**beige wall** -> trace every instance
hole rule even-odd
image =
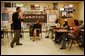
[[[53,4],[54,3],[58,3],[58,9],[62,7],[67,4],[73,4],[75,11],[73,17],[75,19],[84,20],[84,2],[73,2],[75,1],[69,2],[57,2],[59,1],[51,2],[31,2],[33,1],[29,2],[17,2],[11,1],[9,2],[15,3],[23,3],[25,5],[23,7],[27,8],[28,11],[30,11],[30,5],[36,4],[40,5],[40,7],[41,9],[39,10],[43,10],[43,7],[48,7],[49,4],[49,7],[53,9],[53,6],[52,8]],[[2,9],[3,7],[4,6],[2,0],[1,3],[1,12],[4,10]],[[56,10],[57,16],[59,16],[59,10]],[[8,25],[9,29],[10,27],[10,22]],[[11,18],[9,18],[9,19],[11,23]],[[6,1],[8,2],[10,1]]]
[[[62,3],[57,4],[60,6],[57,8],[62,8],[64,5],[73,4],[75,11],[73,17],[75,19],[79,18],[78,17],[77,15],[79,14],[77,13],[78,11],[77,7],[78,8],[77,4],[78,6],[78,2],[70,2],[66,3],[68,2],[64,2]]]
[[[17,2],[16,0],[16,3],[23,3],[25,5],[22,7],[26,7],[29,12],[30,10],[30,5],[36,4],[40,5],[40,7],[41,9],[39,10],[43,10],[43,7],[48,7],[49,4],[49,7],[53,9],[53,4],[54,2]],[[73,1],[75,2],[58,2],[56,0],[55,3],[57,2],[58,3],[58,9],[62,7],[67,4],[73,4],[74,6],[75,12],[74,13],[74,17],[72,18],[76,18],[74,19],[78,18],[78,13],[77,13],[79,8],[78,7],[78,2]],[[59,11],[57,10],[58,15],[59,15]],[[84,7],[83,3],[82,5],[80,4],[81,7],[83,5]],[[14,3],[14,2],[13,1],[13,3]],[[83,9],[83,8],[82,7],[82,9]]]
[[[56,2],[54,3],[58,3],[58,9],[62,7],[67,4],[73,4],[75,11],[73,17],[75,19],[80,19],[84,20],[84,2],[74,2],[76,1],[70,2],[62,2],[54,1]],[[41,9],[39,10],[43,10],[43,7],[48,7],[49,4],[49,7],[53,9],[53,4],[54,2],[43,2],[45,1],[41,2],[43,1],[39,2],[34,2],[36,1],[32,2],[33,1],[29,2],[19,2],[15,1],[17,2],[11,2],[14,3],[23,3],[25,5],[22,7],[26,7],[29,12],[30,10],[30,5],[36,4],[40,5],[40,7]],[[3,2],[1,2],[1,6],[2,4],[1,9],[1,13],[3,11],[2,6],[3,8]],[[57,14],[58,17],[59,15],[59,10],[56,10]]]
[[[79,7],[78,10],[79,8],[78,16],[79,20],[84,20],[84,1],[83,1],[79,3]]]
[[[64,6],[65,5],[69,4],[73,4],[75,11],[73,17],[75,19],[79,19],[84,20],[84,2],[82,1],[77,2],[73,1],[75,2],[58,2],[58,9]],[[43,7],[48,7],[48,4],[50,8],[54,8],[51,6],[53,6],[53,2],[43,2],[45,3],[41,2],[32,2],[26,3],[25,1],[24,5],[25,3],[25,7],[29,8],[27,9],[30,10],[30,5],[35,4],[39,4],[41,8],[42,11],[43,9]],[[56,10],[57,14],[58,12],[57,16],[59,16],[59,10]]]
[[[35,4],[39,4],[41,8],[42,11],[43,9],[43,7],[48,7],[49,4],[49,7],[53,9],[53,2],[43,2],[45,3],[41,2],[35,2],[37,3],[33,2],[28,2],[30,3],[24,3],[26,8],[28,8],[29,11],[30,9],[30,5]],[[58,2],[58,9],[62,8],[64,5],[69,4],[73,4],[75,10],[73,18],[78,19],[78,2]],[[57,15],[59,16],[59,10],[55,11],[58,13]]]

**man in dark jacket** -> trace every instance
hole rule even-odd
[[[21,25],[21,18],[19,14],[20,14],[21,10],[21,9],[22,8],[18,7],[17,6],[16,11],[14,14],[13,12],[12,19],[14,26],[14,37],[10,45],[13,49],[14,45],[15,42],[16,44],[17,45],[22,45],[19,41],[20,37]]]

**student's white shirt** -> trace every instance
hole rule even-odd
[[[60,24],[58,23],[54,25],[57,27],[60,27]]]

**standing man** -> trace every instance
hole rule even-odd
[[[18,7],[17,6],[16,11],[17,12],[13,13],[12,18],[12,20],[14,24],[14,37],[11,43],[10,42],[10,47],[13,48],[14,47],[14,43],[16,43],[16,45],[23,45],[18,41],[20,40],[20,36],[21,26],[21,22],[22,20],[20,15],[21,9],[22,8]]]

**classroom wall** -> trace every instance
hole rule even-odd
[[[72,13],[74,13],[73,17],[74,19],[78,19],[78,15],[77,17],[78,13],[76,12],[78,12],[77,8],[78,8],[77,4],[78,6],[78,2],[64,2],[62,3],[58,3],[59,7],[57,8],[62,8],[64,5],[73,4],[73,8],[76,10]]]
[[[78,16],[79,20],[83,20],[84,22],[84,1],[82,1],[79,3],[79,7],[78,10],[79,8]]]
[[[25,5],[23,7],[27,8],[28,11],[31,11],[30,5],[36,4],[40,5],[40,9],[42,12],[43,8],[44,7],[48,7],[49,5],[49,8],[53,9],[53,3],[58,3],[58,10],[55,10],[57,14],[57,17],[59,17],[59,9],[63,7],[65,5],[69,4],[73,4],[75,11],[73,17],[75,19],[80,19],[84,20],[84,2],[82,1],[83,2],[78,1],[80,2],[71,1],[73,2],[62,2],[64,1],[60,2],[56,1],[52,2],[43,2],[45,1],[41,2],[43,1],[39,2],[34,2],[36,1],[32,2],[34,1],[28,2],[23,2],[15,1],[17,2],[11,1],[9,2],[15,3],[23,3]],[[2,9],[4,5],[2,1],[1,2],[1,12],[3,12],[3,9]],[[8,25],[10,26],[11,21],[11,18],[9,18],[9,22],[10,22]],[[6,1],[8,2],[10,1]]]
[[[59,18],[59,9],[61,8],[65,5],[69,4],[73,4],[75,10],[73,18],[78,19],[78,12],[77,14],[78,10],[78,2],[56,2],[54,3],[58,3],[58,10],[55,11],[58,13],[57,15]],[[41,2],[35,2],[37,3],[33,2],[28,2],[30,3],[24,3],[26,8],[29,10],[30,10],[30,5],[35,4],[36,4],[40,5],[41,9],[42,11],[43,9],[43,7],[48,7],[49,6],[52,10],[53,8],[53,2],[43,2],[45,3]]]
[[[21,2],[15,1],[17,2],[11,2],[14,3],[23,3],[25,5],[23,7],[27,8],[28,12],[29,11],[31,10],[30,5],[36,4],[40,5],[40,9],[42,12],[43,8],[44,7],[48,7],[49,5],[49,8],[53,9],[53,3],[58,3],[58,10],[55,11],[58,13],[57,15],[59,16],[59,9],[63,7],[65,5],[69,4],[73,4],[75,10],[73,18],[78,19],[78,13],[77,13],[79,8],[78,7],[78,3],[80,2],[74,2],[76,1],[72,2],[57,2],[59,1],[51,2],[43,2],[45,1],[41,2],[43,1],[39,2],[34,2],[36,1],[32,2]],[[2,3],[3,3],[3,2],[2,1]]]

